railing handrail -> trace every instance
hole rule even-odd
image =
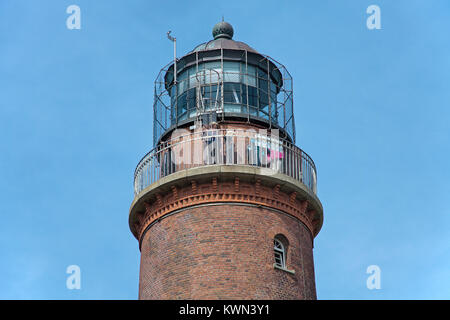
[[[191,148],[193,143],[201,143],[202,149],[202,158],[200,163],[188,163],[194,167],[199,167],[213,164],[236,165],[248,165],[273,169],[278,172],[285,174],[301,182],[312,191],[316,193],[317,176],[315,164],[309,155],[289,141],[272,134],[263,133],[254,130],[236,129],[207,129],[179,135],[161,143],[150,151],[139,161],[134,173],[134,183],[135,195],[139,194],[146,187],[163,177],[185,169],[183,162],[176,163],[172,160],[183,160],[184,154],[178,158],[174,153],[174,149],[185,146],[184,150],[191,151],[188,157],[194,156]],[[239,147],[244,147],[245,155],[239,154],[235,149]],[[237,144],[244,142],[243,146]],[[215,153],[212,157],[210,152]],[[229,163],[230,159],[234,163]],[[236,141],[236,139],[245,139]]]

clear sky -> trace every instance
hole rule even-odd
[[[133,171],[139,160],[152,146],[152,116],[153,82],[159,71],[172,57],[172,43],[165,37],[169,29],[177,39],[179,57],[211,37],[211,28],[224,16],[234,27],[236,40],[242,41],[283,63],[294,77],[294,103],[298,145],[314,158],[318,172],[318,195],[324,207],[324,226],[316,239],[314,250],[318,299],[450,299],[450,1],[446,0],[247,1],[52,0],[0,0],[0,299],[136,299],[138,293],[139,247],[128,228],[128,212],[133,196]],[[74,264],[81,267],[81,290],[67,290],[66,285],[66,267]],[[381,30],[369,30],[366,26],[367,6],[377,4],[381,10]],[[68,30],[66,9],[71,3],[81,7],[81,30]],[[366,286],[368,265],[378,265],[381,270],[381,290],[369,290]]]

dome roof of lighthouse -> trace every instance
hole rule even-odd
[[[222,21],[214,25],[212,32],[214,39],[196,46],[191,52],[204,51],[220,49],[245,50],[250,52],[259,53],[254,49],[250,47],[250,46],[243,42],[233,40],[234,30],[232,26],[228,22]]]
[[[234,32],[233,27],[228,23],[229,22],[221,21],[214,26],[212,32],[214,39],[221,38],[225,38],[232,39]]]

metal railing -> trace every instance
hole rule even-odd
[[[134,175],[134,191],[136,196],[144,189],[161,178],[185,169],[210,165],[246,165],[272,169],[267,172],[284,174],[301,182],[315,194],[317,177],[315,165],[312,159],[303,151],[288,141],[281,139],[276,135],[258,132],[253,130],[227,129],[210,129],[186,133],[175,130],[170,140],[163,142],[144,156],[137,166]]]

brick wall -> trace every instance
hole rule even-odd
[[[228,203],[224,204],[217,203],[210,205],[185,208],[154,223],[143,235],[141,242],[141,261],[139,295],[140,299],[316,299],[311,232],[297,219],[275,210],[261,207]],[[295,270],[295,274],[274,268],[273,239],[278,234],[283,234],[289,242],[286,267]]]

